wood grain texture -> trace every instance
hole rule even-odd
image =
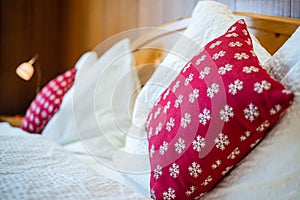
[[[43,85],[59,72],[59,68],[60,56],[58,50],[60,48],[59,39],[59,0],[47,0],[43,1],[35,0],[1,0],[1,48],[0,71],[0,114],[23,114],[31,101],[35,97],[36,75],[28,82],[21,80],[15,73],[15,69],[21,62],[28,61],[34,54],[38,52],[40,56],[36,64],[40,65],[43,71],[42,83]]]
[[[138,0],[137,4],[138,14],[138,22],[137,26],[140,27],[153,27],[158,26],[158,25],[163,23],[164,21],[164,1],[160,0],[150,0],[152,1],[146,0]]]
[[[252,34],[260,41],[263,47],[272,54],[287,40],[300,25],[300,19],[294,19],[254,14],[252,13],[244,13],[234,12],[239,18],[244,18],[249,25],[249,29]],[[150,59],[151,63],[157,63],[155,61],[160,61],[163,54],[161,53],[155,53],[158,49],[150,49],[145,56],[143,53],[139,54],[140,49],[142,49],[150,43],[154,46],[157,45],[166,45],[161,41],[167,41],[167,37],[171,36],[176,31],[184,31],[188,27],[190,18],[186,18],[179,20],[167,24],[169,32],[164,33],[162,34],[159,30],[151,32],[151,34],[147,34],[146,37],[142,37],[138,40],[134,42],[132,46],[134,47],[135,57],[142,64],[147,63]],[[149,79],[150,75],[154,70],[154,66],[152,65],[138,69],[139,76],[142,84],[144,83]],[[162,37],[165,40],[161,40]]]
[[[300,18],[300,1],[298,0],[291,0],[291,17],[294,18]]]
[[[164,4],[164,8],[163,15],[164,13],[163,19],[164,17],[164,22],[172,21],[183,17],[191,16],[193,9],[196,3],[196,1],[192,0],[163,0]]]
[[[43,85],[58,74],[74,66],[76,62],[84,52],[91,50],[102,41],[114,34],[136,27],[158,26],[164,23],[183,17],[191,15],[193,8],[199,0],[0,0],[0,14],[1,18],[0,47],[0,114],[23,114],[35,95],[36,76],[28,82],[23,81],[15,75],[15,69],[20,63],[29,59],[36,53],[40,55],[38,62],[43,71]],[[219,0],[219,2],[227,4],[234,11],[243,11],[276,15],[296,17],[300,18],[300,0],[294,0]],[[266,33],[260,33],[262,36]]]
[[[231,10],[235,11],[236,9],[236,1],[234,0],[216,0],[219,2],[227,5]]]
[[[268,16],[250,13],[242,13],[236,12],[236,16],[237,15],[245,19],[247,24],[251,31],[261,43],[269,52],[270,54],[274,54],[284,43],[293,33],[300,25],[300,19],[295,19],[285,18],[273,16]]]
[[[300,1],[298,0],[246,0],[248,1],[242,0],[215,0],[221,3],[223,3],[229,6],[229,7],[232,11],[247,12],[276,16],[289,17],[296,18],[300,18]]]
[[[249,12],[268,15],[279,16],[290,17],[290,12],[291,14],[290,7],[290,0],[278,0],[266,1],[260,0],[262,1],[254,0],[250,0],[246,1],[240,0],[236,0],[236,6],[235,11],[245,12]]]

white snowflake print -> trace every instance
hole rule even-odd
[[[204,79],[206,75],[208,75],[210,72],[210,67],[205,67],[203,71],[200,71],[199,79],[200,77],[200,79]]]
[[[201,200],[202,198],[206,193],[202,193],[196,197],[195,198],[194,200]]]
[[[185,142],[182,138],[179,138],[177,142],[175,144],[175,149],[177,153],[178,151],[178,154],[182,153],[185,148],[186,147]]]
[[[258,72],[259,70],[260,69],[253,66],[247,67],[249,66],[245,66],[244,68],[243,66],[243,72],[248,74],[254,72]]]
[[[148,133],[148,138],[152,138],[151,137],[153,134],[153,129],[154,128],[150,127]]]
[[[169,121],[169,123],[168,121],[166,125],[166,129],[169,133],[175,125],[175,119],[171,117]]]
[[[252,148],[253,148],[259,143],[261,139],[257,139],[257,140],[249,146]]]
[[[153,144],[152,145],[149,152],[150,157],[152,158],[154,153],[155,153],[155,148]]]
[[[209,120],[211,119],[210,110],[209,110],[206,108],[204,108],[202,113],[199,114],[199,121],[202,125],[206,125]]]
[[[205,146],[206,145],[205,140],[204,138],[198,135],[196,138],[196,140],[193,140],[192,145],[193,145],[193,149],[198,152],[200,152]]]
[[[182,72],[185,73],[188,68],[190,68],[191,64],[190,62],[183,68]]]
[[[245,24],[245,22],[241,19],[237,21],[239,22],[237,23],[241,24]]]
[[[226,34],[225,37],[236,37],[240,36],[236,33],[228,33],[230,34]]]
[[[178,89],[180,85],[180,81],[179,80],[177,81],[176,82],[172,89],[172,92],[175,93],[177,89]]]
[[[254,85],[254,91],[255,91],[260,94],[261,92],[262,94],[263,90],[269,90],[271,88],[271,84],[265,80],[264,80],[262,81],[261,82],[261,83],[256,82]]]
[[[225,146],[227,146],[231,143],[230,142],[227,135],[226,135],[221,132],[220,134],[219,132],[219,136],[215,139],[215,143],[217,148],[223,151],[224,149],[225,151]]]
[[[226,72],[228,72],[232,70],[233,66],[230,64],[225,64],[225,66],[221,66],[218,71],[218,73],[222,75],[226,74]]]
[[[229,94],[230,92],[233,96],[234,95],[238,92],[236,91],[241,91],[243,88],[243,82],[238,79],[234,81],[234,83],[229,84]]]
[[[165,155],[164,154],[168,149],[168,144],[165,140],[162,145],[159,147],[159,151],[161,155]]]
[[[213,83],[210,88],[207,89],[207,96],[211,98],[213,98],[215,95],[216,94],[219,92],[219,85],[215,83]]]
[[[191,123],[191,115],[189,113],[185,113],[185,114],[181,119],[181,126],[184,128],[186,128],[189,123]]]
[[[242,43],[238,41],[236,42],[230,42],[229,45],[231,47],[241,47],[242,45]]]
[[[283,94],[287,94],[288,95],[292,93],[290,90],[285,89],[283,90],[282,91]]]
[[[231,159],[232,160],[236,158],[238,154],[239,156],[240,152],[240,151],[238,147],[236,148],[228,155],[227,159]]]
[[[189,84],[193,79],[194,74],[190,73],[192,74],[189,74],[189,77],[185,79],[185,81],[184,85],[186,86],[190,85]]]
[[[197,187],[193,185],[191,186],[190,186],[189,190],[188,190],[185,192],[186,196],[189,196],[195,192],[197,188]]]
[[[231,117],[232,119],[234,116],[233,108],[228,105],[225,105],[223,110],[222,108],[220,111],[220,119],[226,122],[229,122]]]
[[[154,119],[156,119],[157,118],[161,111],[161,107],[158,107],[157,111],[154,113]]]
[[[179,167],[180,166],[175,163],[174,162],[170,168],[169,167],[170,176],[174,178],[174,179],[178,177],[176,176],[178,176],[180,172]]]
[[[252,43],[250,38],[249,37],[248,39],[244,41],[250,46]]]
[[[152,112],[148,119],[146,123],[146,127],[148,127],[153,117],[153,116]]]
[[[156,128],[155,133],[155,135],[159,135],[158,134],[162,129],[162,123],[160,122]]]
[[[220,45],[222,42],[223,41],[216,41],[216,42],[211,44],[209,48],[211,49],[215,48],[215,47]]]
[[[170,93],[170,89],[168,89],[163,96],[164,101],[165,100],[169,94]]]
[[[233,166],[228,166],[230,167],[225,167],[227,168],[223,171],[222,171],[221,175],[222,173],[223,176],[227,174]]]
[[[201,184],[202,186],[206,186],[213,180],[211,176],[209,175]]]
[[[162,171],[162,167],[160,165],[156,165],[158,166],[154,169],[154,174],[153,175],[156,180],[163,174]]]
[[[252,50],[250,50],[251,53],[253,57],[257,57],[254,51]]]
[[[249,55],[247,55],[247,54],[243,52],[244,53],[235,53],[234,58],[238,59],[236,60],[249,59]]]
[[[196,100],[199,96],[199,90],[198,89],[194,89],[192,93],[190,94],[189,95],[189,100],[192,104],[193,103],[195,102],[195,98]]]
[[[199,59],[198,58],[195,64],[198,65],[203,61],[206,59],[206,55],[202,55]]]
[[[156,100],[154,105],[157,106],[161,99],[161,96],[159,96]]]
[[[243,33],[245,33],[243,34],[247,36],[248,35],[248,31],[245,29],[242,30]]]
[[[260,125],[256,128],[256,131],[262,132],[270,126],[270,124],[268,120],[265,121]]]
[[[237,27],[235,26],[234,26],[229,30],[226,32],[234,32],[235,31]]]
[[[152,200],[156,200],[156,197],[155,192],[152,188],[150,191],[150,197]]]
[[[211,168],[214,169],[218,168],[221,164],[222,163],[221,160],[216,160],[214,164],[211,165]]]
[[[189,173],[192,177],[197,178],[199,175],[200,174],[202,173],[202,169],[200,168],[200,164],[199,164],[195,162],[193,162],[191,166],[188,167]]]
[[[212,57],[213,60],[216,60],[220,58],[220,57],[224,57],[226,53],[224,50],[223,50],[219,51],[219,52],[214,54]]]
[[[275,107],[271,109],[270,109],[269,113],[270,111],[270,115],[274,115],[279,112],[282,108],[281,105],[277,104],[276,106],[275,104]]]
[[[247,130],[244,135],[241,135],[240,138],[241,141],[245,141],[251,134],[251,132]]]
[[[244,111],[245,118],[252,122],[252,120],[253,122],[256,116],[257,118],[260,114],[259,112],[258,107],[251,103],[250,103],[248,107],[249,108],[245,108]]]
[[[169,100],[165,106],[164,107],[163,113],[164,111],[165,115],[170,107],[171,103]]]
[[[183,99],[183,95],[179,95],[175,102],[174,107],[177,108],[178,108],[181,103],[182,103]]]
[[[163,199],[166,200],[171,200],[176,198],[175,190],[170,187],[169,186],[168,191],[164,191],[163,194]]]

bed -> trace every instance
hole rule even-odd
[[[155,104],[156,99],[162,94],[196,52],[208,42],[221,35],[238,19],[243,18],[253,36],[254,49],[259,60],[271,75],[295,94],[293,103],[268,131],[255,148],[248,152],[241,161],[208,192],[192,197],[197,199],[298,199],[300,195],[300,164],[299,155],[300,151],[299,100],[300,83],[299,48],[300,31],[296,28],[300,25],[300,20],[238,12],[233,14],[225,5],[214,2],[199,2],[194,11],[192,16],[163,25],[158,28],[149,28],[134,30],[116,35],[82,56],[76,64],[77,71],[74,84],[64,95],[59,109],[48,121],[41,134],[29,134],[21,129],[12,127],[5,123],[0,123],[0,146],[1,150],[0,171],[0,197],[5,199],[147,199],[154,196],[150,186],[151,165],[149,159],[147,131],[145,129],[149,112]],[[176,199],[171,189],[160,198]],[[186,194],[192,195],[196,189],[192,187]]]

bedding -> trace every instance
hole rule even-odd
[[[45,86],[42,89],[32,102],[27,110],[25,115],[23,119],[21,128],[26,131],[30,133],[41,133],[48,122],[52,117],[59,109],[64,96],[66,93],[72,86],[74,82],[76,72],[76,67],[69,70],[58,76],[52,80]]]
[[[86,164],[76,158],[57,144],[46,138],[36,134],[29,134],[18,128],[14,128],[5,123],[0,123],[0,150],[1,154],[0,165],[0,193],[1,199],[92,199],[147,199],[140,194],[131,191],[121,184],[98,174]]]
[[[261,67],[257,57],[253,52],[252,42],[244,20],[240,20],[235,23],[221,36],[211,41],[187,63],[180,73],[159,97],[155,104],[149,113],[147,123],[147,132],[151,168],[150,185],[152,199],[164,199],[169,196],[179,199],[189,199],[200,198],[212,189],[217,182],[248,153],[261,140],[268,129],[278,120],[280,116],[292,103],[293,94],[276,81]]]
[[[138,77],[136,70],[133,64],[132,54],[130,52],[130,44],[128,39],[122,39],[115,44],[97,59],[97,52],[88,52],[78,62],[79,69],[76,75],[74,86],[66,96],[61,109],[57,115],[53,117],[49,124],[44,130],[43,134],[54,138],[61,144],[66,144],[81,139],[84,144],[84,140],[104,134],[110,144],[116,148],[124,145],[125,134],[126,130],[130,123],[132,102],[132,95],[139,86]],[[66,116],[73,116],[68,118],[71,123],[65,124],[64,120]],[[56,129],[55,135],[51,132]]]
[[[172,49],[155,71],[137,97],[133,112],[132,125],[126,138],[125,147],[117,152],[114,157],[116,167],[128,172],[128,173],[123,174],[131,178],[145,189],[149,195],[149,174],[150,170],[147,141],[145,127],[147,117],[150,110],[153,106],[155,101],[164,90],[175,78],[184,66],[192,57],[198,51],[208,42],[224,33],[237,19],[228,7],[223,4],[213,1],[199,1],[192,14],[191,20],[189,25]],[[252,38],[255,51],[261,63],[265,63],[271,56],[259,43],[253,36]],[[125,160],[130,160],[131,165],[125,164]]]
[[[51,138],[59,144],[64,145],[70,143],[75,142],[79,140],[76,128],[73,117],[74,113],[73,112],[73,103],[74,87],[73,85],[65,95],[62,101],[60,108],[57,112],[49,121],[42,133],[43,135]],[[83,54],[75,64],[75,68],[78,70],[84,65],[88,66],[95,62],[97,58],[96,54],[92,52],[88,52],[84,54]],[[67,124],[65,120],[69,121],[68,122]]]
[[[83,55],[76,64],[81,74],[75,76],[75,84],[65,95],[59,110],[55,114],[44,129],[42,135],[27,134],[20,129],[11,127],[4,123],[0,123],[0,147],[2,155],[0,161],[0,196],[6,199],[38,199],[42,198],[57,199],[147,199],[150,195],[150,166],[145,126],[148,113],[155,100],[180,72],[188,60],[177,58],[176,52],[189,55],[197,51],[209,41],[223,34],[236,20],[231,11],[224,5],[213,2],[199,2],[193,13],[190,25],[185,31],[174,47],[173,51],[167,56],[138,96],[133,109],[134,97],[128,102],[128,94],[137,91],[140,86],[131,56],[127,54],[131,50],[126,39],[113,46],[101,56],[92,51]],[[299,97],[300,85],[299,81],[300,71],[298,49],[299,30],[297,30],[287,43],[272,57],[261,47],[257,40],[253,37],[254,48],[260,62],[267,68],[270,73],[274,71],[272,63],[276,63],[280,69],[280,76],[272,75],[295,94],[294,103],[265,136],[263,140],[226,176],[221,180],[212,191],[200,199],[298,199],[300,195],[299,190],[300,176],[299,145]],[[121,118],[125,120],[125,129],[129,128],[132,111],[134,125],[126,138],[125,147],[116,152],[116,148],[124,145],[124,129],[116,131],[110,140],[108,134],[100,134],[95,130],[85,132],[82,126],[78,133],[78,126],[86,125],[89,118],[96,123],[92,126],[99,128],[97,122],[110,124],[111,120],[101,121],[99,112],[89,113],[86,119],[78,108],[85,109],[94,109],[96,104],[84,105],[85,100],[93,100],[102,101],[101,97],[110,89],[98,88],[100,83],[108,85],[118,83],[117,88],[124,88],[120,92],[124,98],[117,97],[111,89],[108,93],[111,98],[120,100],[128,112],[126,116],[121,113]],[[85,79],[97,69],[112,79]],[[87,96],[86,91],[92,91],[99,95],[95,97]],[[148,92],[151,87],[156,88],[154,93]],[[113,114],[118,115],[118,110],[113,110]],[[164,66],[175,66],[173,70]],[[128,85],[124,84],[124,80],[130,81]],[[86,85],[77,91],[76,87]],[[105,98],[103,106],[108,106]],[[117,75],[113,75],[115,71],[121,72]],[[194,44],[195,38],[200,43]],[[114,65],[120,61],[121,65]],[[270,69],[266,67],[269,62]],[[123,79],[119,76],[128,77]]]

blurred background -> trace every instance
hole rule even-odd
[[[37,63],[42,71],[42,86],[46,84],[54,77],[68,69],[72,68],[81,55],[87,51],[91,50],[98,44],[112,35],[132,28],[141,27],[157,26],[167,22],[191,15],[192,11],[198,0],[0,0],[0,14],[1,18],[0,45],[0,114],[11,115],[24,114],[30,103],[35,97],[36,74],[28,83],[21,79],[15,74],[16,67],[21,63],[30,59],[36,53],[40,54]],[[299,18],[300,14],[300,0],[219,0],[219,2],[225,3],[234,11],[242,11],[259,13],[273,15]]]

